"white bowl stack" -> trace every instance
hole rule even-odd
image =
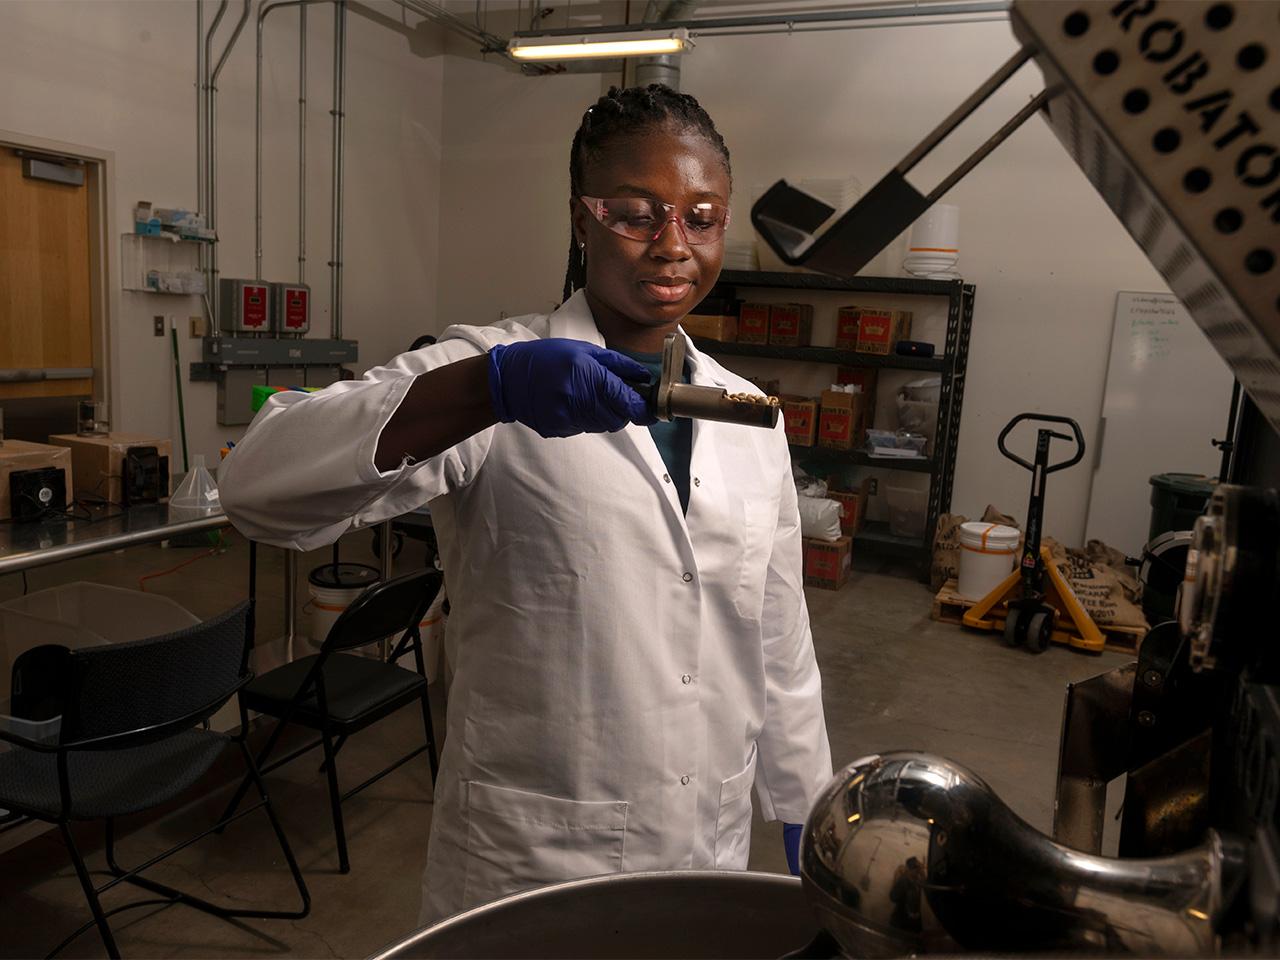
[[[935,204],[912,225],[908,247],[908,252],[903,262],[903,267],[910,275],[932,279],[953,279],[959,276],[956,268],[959,257],[959,208],[953,205]]]
[[[759,269],[755,240],[748,238],[733,238],[725,237],[724,252],[722,268],[727,270],[752,271]]]

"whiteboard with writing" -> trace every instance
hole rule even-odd
[[[1117,295],[1112,343],[1094,461],[1095,466],[1086,531],[1087,539],[1100,539],[1132,556],[1138,556],[1147,539],[1150,517],[1151,475],[1172,472],[1217,475],[1222,457],[1210,440],[1224,437],[1234,376],[1176,297],[1167,293],[1121,292]]]

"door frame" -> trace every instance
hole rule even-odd
[[[93,397],[108,403],[110,418],[116,418],[118,405],[112,373],[118,359],[113,356],[111,332],[114,318],[120,314],[119,284],[110,282],[116,271],[116,246],[110,241],[117,231],[113,184],[116,160],[114,152],[80,144],[33,136],[0,128],[0,149],[17,148],[71,157],[85,161],[86,187],[89,191],[89,235],[91,336],[93,356]]]

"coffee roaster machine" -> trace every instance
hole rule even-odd
[[[1280,3],[1143,0],[1015,2],[1010,19],[1022,49],[856,205],[838,219],[784,182],[777,183],[753,209],[753,222],[775,251],[791,263],[851,275],[1031,115],[1043,117],[1229,364],[1244,392],[1228,471],[1195,529],[1177,620],[1153,628],[1136,662],[1068,689],[1052,839],[1013,817],[976,775],[938,757],[893,753],[858,761],[839,775],[808,821],[803,859],[804,881],[827,929],[850,956],[886,956],[919,952],[1092,950],[1145,954],[1276,953],[1280,944],[1280,641],[1272,614],[1280,588],[1280,441]],[[1045,90],[928,195],[907,183],[906,174],[1008,78],[1033,59],[1045,78]],[[889,822],[905,838],[896,877],[867,889],[869,838]],[[1125,779],[1118,858],[1100,857],[1107,784]]]

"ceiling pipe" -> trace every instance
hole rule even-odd
[[[634,85],[646,86],[652,83],[661,83],[676,91],[680,89],[681,71],[679,55],[666,54],[641,58],[636,63],[633,71]],[[649,0],[641,23],[666,25],[690,17],[698,7],[698,0],[672,0],[662,3],[657,0]]]
[[[584,36],[650,29],[654,30],[689,29],[692,36],[707,35],[705,31],[774,26],[790,29],[796,25],[899,19],[935,18],[987,13],[1008,13],[1010,0],[959,0],[955,2],[926,3],[908,2],[889,3],[874,7],[806,13],[758,15],[734,17],[655,21],[626,25],[607,25],[595,27],[572,27],[543,30],[518,31],[513,34],[516,38],[567,36]]]

